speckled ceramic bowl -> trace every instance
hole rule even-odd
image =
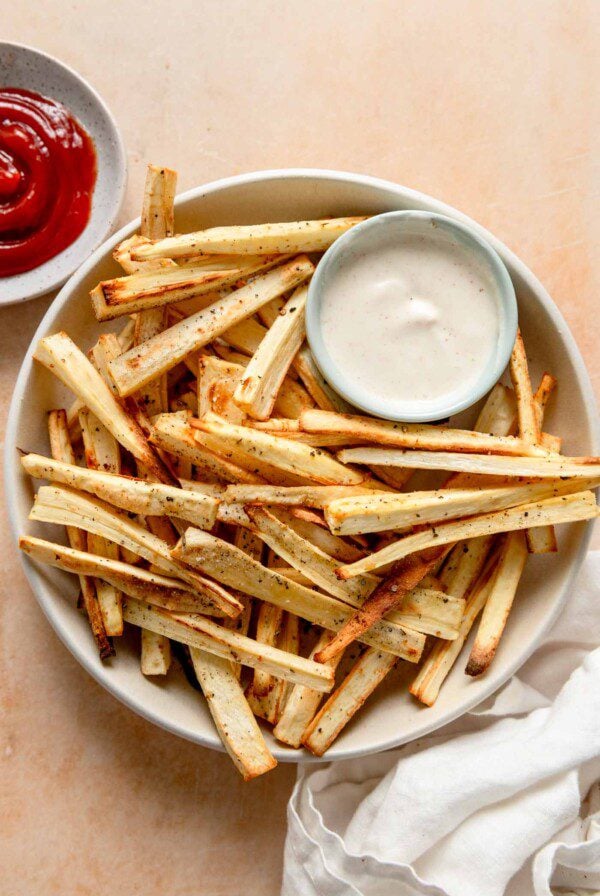
[[[81,123],[93,140],[97,155],[97,179],[94,191],[90,220],[81,235],[66,249],[31,271],[8,277],[0,277],[0,306],[29,300],[61,286],[101,243],[114,227],[123,199],[126,182],[126,157],[123,142],[115,120],[103,101],[93,88],[74,71],[54,58],[38,50],[13,43],[0,42],[0,86],[15,87],[30,90],[62,102]]]
[[[489,241],[506,265],[516,292],[520,323],[535,381],[546,369],[558,377],[560,385],[545,420],[548,431],[563,434],[565,454],[598,454],[597,414],[590,382],[577,347],[562,316],[541,284],[520,260],[488,232],[456,210],[428,196],[396,184],[361,175],[330,171],[294,169],[253,173],[226,179],[195,188],[176,199],[176,227],[183,232],[205,227],[376,213],[411,208],[446,215],[468,224],[481,237]],[[559,527],[559,553],[529,558],[510,619],[494,661],[486,675],[474,680],[463,673],[471,643],[467,643],[432,709],[420,706],[410,697],[405,684],[416,674],[413,665],[403,662],[376,691],[323,758],[327,761],[374,753],[417,738],[449,722],[490,696],[524,663],[557,618],[568,596],[589,542],[591,525],[579,523]],[[25,533],[65,541],[64,529],[27,521],[34,493],[31,481],[23,474],[17,448],[47,454],[46,412],[53,407],[69,406],[73,397],[46,369],[33,362],[32,352],[40,337],[64,329],[86,351],[107,326],[99,327],[85,296],[100,280],[119,275],[112,253],[116,244],[139,228],[139,219],[126,226],[97,250],[60,293],[42,321],[25,358],[14,391],[6,435],[6,499],[13,534]],[[24,567],[34,593],[53,628],[80,663],[112,694],[149,720],[179,735],[214,749],[223,749],[205,703],[186,681],[176,663],[163,682],[140,675],[138,646],[133,638],[118,642],[116,659],[101,663],[83,616],[74,609],[77,585],[72,576],[24,559]],[[267,732],[268,743],[279,761],[316,762],[307,752],[285,748]],[[470,425],[479,408],[472,408],[456,422]]]

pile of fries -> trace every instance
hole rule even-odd
[[[19,545],[31,558],[77,575],[80,607],[86,614],[101,658],[111,657],[126,623],[141,630],[141,672],[148,676],[166,675],[173,654],[202,690],[222,741],[245,780],[276,766],[255,718],[267,721],[279,742],[322,755],[397,662],[416,664],[410,694],[431,707],[480,615],[465,673],[483,675],[496,653],[529,553],[556,552],[555,525],[598,516],[593,490],[600,482],[600,458],[561,456],[561,439],[543,430],[544,412],[557,381],[547,373],[534,393],[522,339],[518,336],[510,364],[511,387],[498,383],[491,392],[472,431],[442,426],[393,423],[356,415],[324,381],[305,342],[304,312],[308,283],[322,252],[361,218],[225,227],[174,236],[175,172],[150,166],[144,196],[141,233],[123,242],[114,253],[125,274],[101,283],[90,294],[97,320],[125,319],[120,332],[102,334],[86,356],[63,331],[41,339],[34,356],[74,393],[73,406],[49,412],[49,456],[24,454],[21,464],[30,476],[49,482],[38,489],[29,518],[66,526],[69,547],[24,535]]]

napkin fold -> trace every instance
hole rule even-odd
[[[504,688],[481,706],[432,735],[387,753],[321,766],[301,766],[289,804],[282,896],[522,896],[554,896],[555,891],[589,896],[600,891],[600,719],[600,551],[588,554],[563,615],[523,668]]]

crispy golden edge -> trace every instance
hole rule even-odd
[[[313,433],[342,433],[382,445],[421,450],[435,450],[515,456],[547,457],[546,451],[521,439],[511,436],[494,436],[490,434],[425,424],[398,423],[353,415],[316,410],[307,410],[300,416],[300,425],[302,430]]]
[[[220,737],[228,753],[244,780],[248,781],[275,768],[277,763],[267,747],[263,736],[245,697],[242,688],[229,660],[211,655],[205,651],[192,647],[190,650],[193,667]]]
[[[476,637],[472,647],[465,671],[468,676],[479,676],[485,672],[493,660],[507,621],[528,554],[525,534],[521,532],[513,532],[507,536],[498,563],[498,571],[483,610]]]
[[[114,648],[107,635],[92,577],[81,575],[79,579],[84,608],[99,652],[100,658],[104,660],[115,654]],[[48,420],[48,429],[51,453],[54,458],[69,463],[75,463],[75,458],[69,435],[66,411],[63,408],[49,411]],[[82,551],[87,550],[87,540],[84,532],[76,526],[67,526],[67,537],[72,548]]]
[[[111,372],[121,395],[125,397],[143,387],[146,383],[168,371],[190,354],[206,345],[234,324],[254,313],[260,306],[278,295],[300,284],[310,277],[315,268],[306,256],[299,256],[291,261],[256,277],[251,283],[238,289],[204,309],[172,326],[143,344],[126,352],[111,363]]]
[[[322,756],[355,714],[359,711],[369,697],[380,683],[396,664],[397,660],[389,654],[383,653],[373,648],[368,648],[357,661],[350,672],[317,713],[302,735],[301,742],[313,755]]]
[[[259,666],[285,680],[310,686],[327,693],[333,685],[333,673],[330,669],[312,661],[267,645],[259,645],[253,639],[226,628],[199,614],[172,613],[129,598],[124,605],[124,620],[140,627],[149,629],[191,647],[195,647],[234,662],[239,662],[252,668]]]
[[[352,608],[337,599],[297,584],[256,562],[227,542],[201,530],[189,529],[172,552],[172,556],[232,587],[236,587],[248,594],[288,610],[313,623],[332,630],[340,629],[352,614]],[[410,661],[417,662],[425,644],[425,636],[405,626],[400,626],[386,620],[384,624],[378,623],[361,637],[365,642],[397,654]]]
[[[551,498],[503,510],[445,523],[428,528],[421,532],[403,537],[390,545],[354,563],[340,567],[338,574],[344,579],[380,568],[391,562],[395,562],[416,551],[486,534],[494,534],[541,525],[577,521],[595,518],[599,513],[593,492],[584,491],[579,493]]]

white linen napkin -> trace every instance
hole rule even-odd
[[[565,611],[547,638],[516,676],[482,706],[428,737],[383,754],[321,766],[300,766],[296,785],[289,803],[282,896],[516,896],[600,893],[600,639],[600,552],[589,553]]]

